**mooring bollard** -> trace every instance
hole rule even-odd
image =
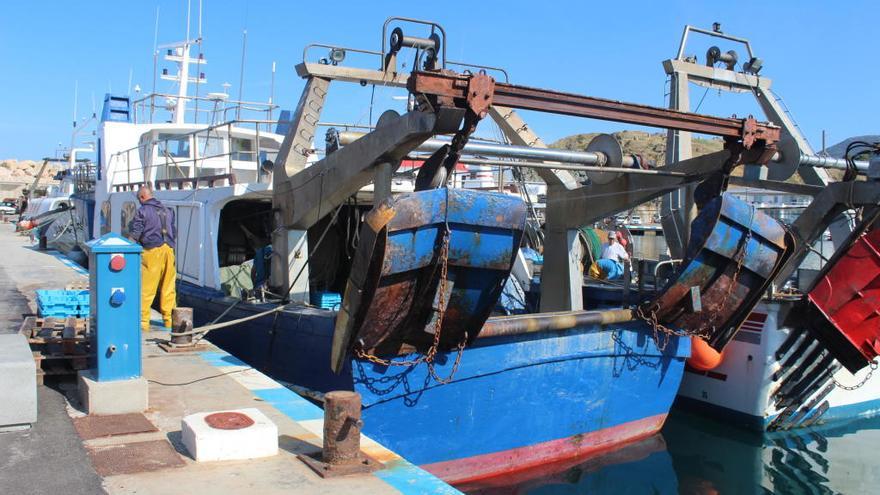
[[[361,398],[358,393],[349,391],[332,391],[325,395],[323,448],[322,457],[325,463],[336,464],[350,462],[357,458],[360,452],[360,438],[361,428],[363,424],[361,420]]]
[[[193,328],[193,308],[185,307],[177,307],[172,310],[172,326],[170,340],[173,345],[188,345],[192,343],[193,339],[192,334],[182,335],[177,335],[179,334],[191,332]]]
[[[379,467],[379,463],[364,454],[360,450],[360,439],[363,423],[361,419],[361,397],[358,393],[350,391],[330,391],[324,397],[323,449],[319,454],[298,456],[322,477],[342,476],[351,474],[371,472]]]

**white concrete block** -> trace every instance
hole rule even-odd
[[[1,334],[0,339],[0,430],[19,429],[37,421],[36,367],[32,352],[26,339],[23,335],[15,334]]]
[[[251,459],[276,455],[278,450],[278,430],[276,425],[256,408],[248,408],[234,410],[197,413],[184,417],[182,421],[182,441],[193,458],[198,462],[211,461]],[[206,423],[205,417],[220,412],[232,412],[244,414],[253,420],[255,424],[239,429],[217,429]]]
[[[85,410],[89,415],[108,415],[143,412],[148,408],[148,400],[149,390],[148,383],[144,377],[140,377],[133,379],[107,381],[97,382],[91,369],[78,372],[78,387],[80,399]]]

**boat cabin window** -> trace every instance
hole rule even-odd
[[[238,138],[233,137],[231,141],[231,150],[232,160],[243,161],[254,161],[255,157],[254,150],[254,141],[250,139]]]
[[[157,149],[159,158],[168,156],[172,158],[190,158],[190,141],[188,136],[178,136],[173,134],[161,133],[158,136],[158,142]]]
[[[100,231],[101,235],[108,234],[111,230],[112,209],[110,201],[103,201],[100,210]]]
[[[130,228],[131,221],[133,220],[137,210],[135,203],[131,201],[123,203],[121,215],[121,236],[126,238],[129,236]]]
[[[222,156],[224,152],[223,147],[223,138],[211,136],[197,136],[196,140],[197,148],[197,154],[199,157],[204,159],[218,157]]]

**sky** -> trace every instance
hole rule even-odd
[[[755,55],[765,60],[762,75],[773,79],[773,89],[782,96],[813,147],[820,148],[822,131],[826,129],[828,146],[853,135],[879,134],[877,89],[880,85],[880,64],[875,63],[878,41],[870,26],[880,10],[880,5],[870,0],[828,2],[794,1],[570,1],[446,1],[442,2],[202,0],[202,49],[208,62],[204,68],[208,81],[201,93],[220,91],[227,82],[234,97],[239,92],[243,31],[247,31],[243,92],[245,100],[266,101],[270,95],[272,62],[276,62],[275,102],[283,108],[294,108],[304,84],[293,72],[306,44],[316,42],[379,50],[382,22],[390,15],[434,20],[446,28],[449,59],[506,68],[512,83],[665,107],[666,77],[660,61],[675,57],[685,23],[706,28],[719,21],[725,33],[750,39]],[[147,93],[152,87],[154,34],[158,7],[158,44],[185,38],[187,0],[6,2],[0,15],[0,158],[35,159],[56,154],[57,147],[70,145],[76,88],[76,119],[81,121],[100,109],[105,93],[128,94],[135,84]],[[524,118],[546,142],[581,132],[613,132],[634,126],[527,112]],[[370,119],[371,88],[333,86],[324,119],[365,124]],[[692,87],[692,110],[717,116],[761,114],[751,96],[723,94]],[[373,122],[384,109],[404,110],[399,91],[379,87],[373,97]],[[686,51],[704,61],[709,42],[696,42]],[[349,55],[346,63],[375,68],[376,60]],[[192,0],[192,37],[197,33],[198,0]],[[158,91],[173,92],[172,83],[159,81]],[[321,51],[313,51],[311,61],[326,55]],[[736,48],[745,59],[742,47],[721,45],[722,49]],[[80,135],[77,146],[90,138]]]

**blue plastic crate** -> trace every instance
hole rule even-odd
[[[333,310],[337,310],[340,308],[342,300],[341,294],[332,292],[314,292],[311,297],[312,304],[323,309]]]
[[[89,298],[89,290],[36,290],[38,311],[41,317],[74,317],[83,318],[88,317],[90,313]]]

